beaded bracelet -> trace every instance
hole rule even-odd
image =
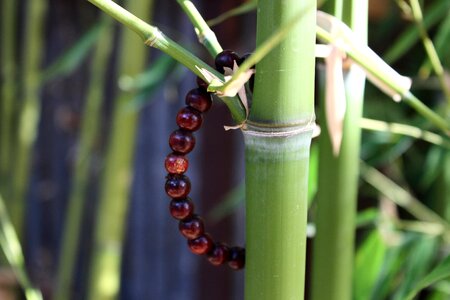
[[[197,77],[197,83],[198,87],[189,91],[186,96],[185,100],[186,106],[179,111],[176,117],[176,122],[179,127],[177,130],[173,131],[169,138],[169,145],[173,152],[168,154],[165,160],[165,168],[168,173],[165,185],[165,190],[168,196],[172,198],[169,206],[169,210],[172,217],[179,221],[179,231],[187,239],[188,247],[194,254],[201,255],[206,255],[208,260],[212,265],[217,266],[227,263],[229,267],[235,270],[243,269],[245,262],[245,249],[241,247],[230,247],[223,243],[219,242],[214,242],[209,234],[205,232],[203,219],[198,215],[194,213],[194,205],[191,198],[188,197],[191,189],[191,184],[189,179],[184,173],[188,170],[189,163],[186,155],[194,149],[195,145],[195,139],[193,132],[199,130],[203,121],[203,113],[205,113],[211,108],[212,102],[211,94],[207,92],[207,88],[208,84],[201,79]],[[215,61],[216,68],[219,72],[224,73],[224,66],[232,69],[235,61],[240,65],[247,56],[240,57],[234,52],[230,50],[225,50],[216,56]]]

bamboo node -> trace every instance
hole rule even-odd
[[[161,39],[163,38],[162,33],[159,29],[155,27],[154,33],[153,36],[150,37],[144,41],[144,44],[150,47],[154,47],[155,44]]]

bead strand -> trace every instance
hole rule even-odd
[[[187,240],[189,249],[195,254],[200,255],[206,255],[208,260],[212,265],[217,266],[227,264],[231,268],[237,270],[242,269],[245,264],[245,249],[241,247],[230,247],[223,243],[219,242],[214,242],[210,235],[206,232],[203,219],[194,212],[194,203],[188,196],[191,190],[191,184],[189,178],[185,175],[189,166],[189,162],[186,155],[194,149],[195,145],[195,139],[193,132],[199,130],[203,122],[203,113],[205,113],[211,108],[212,102],[211,95],[206,91],[207,85],[204,81],[197,77],[197,83],[198,87],[189,91],[186,96],[186,106],[179,111],[176,117],[176,122],[179,128],[171,133],[169,140],[169,145],[173,152],[167,155],[164,164],[168,174],[166,178],[165,189],[168,196],[172,198],[169,205],[169,209],[171,216],[179,222],[179,231]],[[239,62],[240,58],[232,51],[226,50],[218,55],[218,61],[216,58],[216,66],[219,71],[223,72],[223,67],[230,67],[229,62],[232,66],[234,60]],[[232,59],[220,57],[223,53],[228,53],[225,55],[232,55]]]

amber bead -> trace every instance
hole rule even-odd
[[[193,215],[190,217],[180,221],[179,224],[179,230],[181,234],[185,237],[189,239],[194,239],[198,237],[204,233],[204,223],[202,219],[197,215]]]
[[[169,140],[169,144],[172,150],[179,153],[184,154],[186,154],[192,151],[195,146],[195,138],[192,134],[191,132],[183,130],[179,129],[181,130],[176,130],[170,135]]]
[[[182,174],[186,172],[189,166],[188,159],[183,155],[175,153],[168,154],[165,160],[165,168],[169,173],[174,174]]]
[[[233,70],[234,62],[238,63],[240,59],[238,55],[238,54],[231,50],[224,50],[215,57],[215,62],[216,70],[223,74],[224,74],[224,68],[227,67]]]
[[[224,244],[218,243],[216,243],[212,249],[208,254],[208,261],[213,265],[217,266],[221,265],[225,263],[229,260],[229,251],[230,253],[229,247]]]
[[[201,255],[207,254],[211,250],[213,246],[213,242],[209,235],[208,234],[204,234],[194,239],[189,239],[188,241],[188,245],[190,249],[194,254]]]
[[[188,130],[191,131],[195,131],[199,129],[201,127],[203,119],[201,114],[199,111],[188,106],[180,110],[177,115],[176,120],[177,125],[182,129]]]
[[[173,198],[186,198],[189,193],[191,188],[191,184],[189,179],[187,176],[181,175],[169,175],[167,178],[165,185],[165,190],[168,196],[172,197]]]
[[[190,90],[186,95],[185,99],[185,103],[189,106],[201,112],[205,112],[209,110],[211,107],[212,103],[212,99],[210,93],[206,92],[206,90],[202,88],[197,88]]]
[[[191,216],[194,210],[194,205],[190,198],[186,197],[188,198],[178,199],[172,199],[169,206],[170,213],[172,217],[178,220],[182,220],[187,218],[187,217]]]
[[[237,270],[242,269],[245,265],[245,249],[241,247],[233,247],[230,249],[228,265],[233,269]]]

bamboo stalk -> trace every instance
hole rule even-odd
[[[0,245],[19,283],[23,290],[27,300],[42,300],[43,297],[40,291],[33,286],[25,268],[25,261],[21,245],[16,231],[7,212],[4,200],[0,194]]]
[[[260,0],[258,4],[257,41],[258,46],[280,27],[302,12],[302,18],[282,42],[257,65],[254,96],[248,122],[248,129],[244,131],[246,150],[246,249],[245,300],[278,299],[303,299],[304,292],[308,162],[314,115],[313,109],[314,79],[315,1],[300,1],[292,0],[282,1]]]
[[[89,181],[89,173],[91,162],[91,155],[94,150],[95,144],[99,136],[99,123],[101,112],[101,104],[104,96],[105,76],[112,48],[113,28],[111,20],[110,19],[102,24],[102,33],[97,42],[91,71],[90,84],[85,105],[79,141],[79,148],[73,177],[73,181],[66,214],[66,222],[64,226],[64,233],[62,239],[61,253],[59,259],[56,291],[54,296],[56,300],[63,300],[71,298],[72,287],[80,237],[81,224],[83,223],[83,212]]]
[[[135,97],[135,92],[123,92],[118,93],[115,100],[115,107],[113,113],[109,145],[106,151],[105,165],[100,186],[100,196],[94,234],[94,241],[91,268],[89,276],[89,287],[87,299],[95,300],[116,299],[120,288],[120,268],[127,213],[129,204],[134,148],[138,117],[138,111],[128,109],[129,102]],[[147,51],[131,31],[126,30],[122,32],[118,61],[118,76],[136,76],[144,70],[147,55]],[[128,1],[124,2],[130,11],[139,12],[145,19],[149,19],[154,4],[153,0],[139,1]]]
[[[354,239],[359,170],[359,155],[361,135],[361,129],[357,126],[362,116],[362,112],[365,78],[364,73],[353,65],[345,74],[344,78],[346,102],[346,107],[340,152],[336,157],[333,152],[328,126],[323,125],[319,142],[319,174],[317,200],[317,210],[315,215],[316,235],[314,242],[313,262],[312,295],[312,300],[339,300],[352,298],[352,276],[354,253]],[[363,0],[344,0],[341,7],[343,21],[351,27],[364,44],[367,40],[367,26],[368,2]],[[321,101],[321,118],[322,125],[330,120],[325,119],[325,102]]]
[[[1,57],[1,84],[0,123],[0,191],[9,198],[11,178],[8,174],[11,170],[13,142],[12,136],[13,130],[13,122],[14,104],[16,93],[16,65],[17,61],[16,48],[16,36],[17,26],[15,26],[17,10],[18,6],[17,1],[11,0],[6,0],[1,3],[2,16],[1,25],[2,30],[0,37],[2,46]]]
[[[24,36],[25,40],[23,48],[23,98],[19,119],[18,132],[18,144],[15,150],[15,163],[13,184],[12,201],[9,205],[13,222],[20,239],[22,237],[23,231],[25,204],[25,199],[28,186],[31,167],[31,162],[33,154],[32,148],[37,135],[37,130],[40,111],[39,90],[39,86],[40,66],[43,54],[44,28],[44,23],[47,6],[47,1],[43,0],[34,0],[27,3],[25,32]]]

